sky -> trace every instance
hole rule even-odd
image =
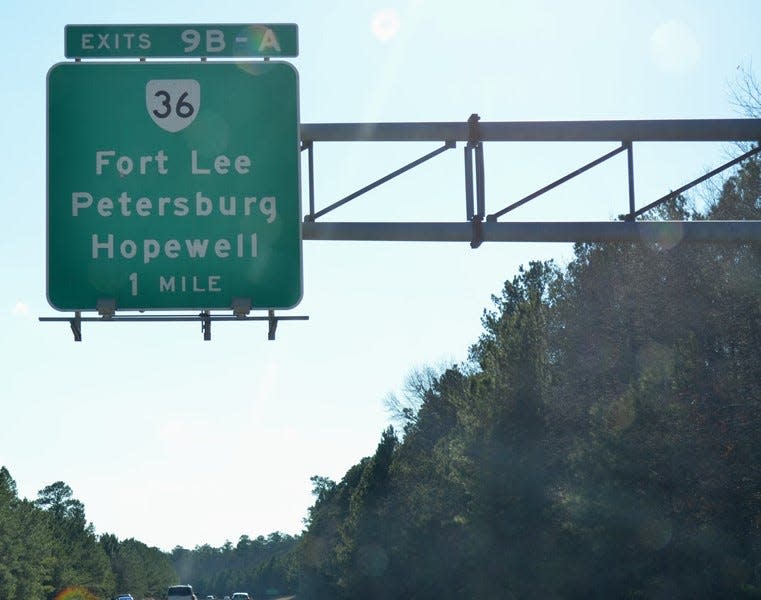
[[[413,369],[461,363],[481,332],[481,316],[505,282],[529,261],[553,259],[562,265],[574,257],[569,244],[487,243],[474,251],[467,243],[303,242],[303,300],[287,314],[310,316],[308,321],[281,323],[273,342],[261,323],[214,323],[211,341],[203,341],[199,323],[83,324],[83,342],[75,343],[66,323],[39,323],[38,316],[61,316],[46,301],[46,73],[64,58],[64,28],[66,24],[297,23],[300,55],[288,60],[298,71],[301,123],[464,121],[474,112],[484,121],[728,118],[742,117],[731,96],[740,76],[761,62],[761,4],[753,0],[703,1],[461,1],[429,0],[307,2],[291,0],[133,1],[126,3],[62,0],[55,2],[7,0],[2,3],[0,122],[0,213],[0,463],[11,471],[21,496],[33,499],[44,486],[61,479],[71,487],[97,532],[137,539],[166,550],[280,532],[299,534],[312,501],[310,477],[316,474],[338,480],[363,457],[372,454],[390,418],[383,399],[400,390]],[[462,145],[324,217],[341,221],[461,221],[465,219]],[[495,211],[614,148],[611,144],[485,143],[487,211]],[[315,150],[317,207],[324,207],[438,146],[434,143],[317,143]],[[514,212],[514,220],[610,220],[628,209],[626,165],[622,155]],[[639,207],[695,178],[737,153],[731,144],[635,144],[636,200]],[[306,165],[302,162],[302,212],[306,213]]]

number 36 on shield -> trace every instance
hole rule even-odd
[[[166,80],[149,80],[146,85],[146,106],[151,119],[161,128],[172,133],[178,132],[191,124],[194,120],[200,108],[201,100],[200,82],[190,79]]]

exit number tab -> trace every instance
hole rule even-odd
[[[243,58],[260,57],[298,57],[298,26],[293,24],[189,24],[185,25],[67,25],[65,29],[65,57],[70,58],[145,58],[218,57],[222,58],[239,57]]]

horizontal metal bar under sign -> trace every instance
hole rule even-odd
[[[611,242],[644,241],[666,243],[672,245],[681,241],[696,242],[761,242],[761,221],[639,221],[629,222],[618,221],[614,222],[489,222],[479,223],[483,242]],[[413,223],[365,222],[306,222],[302,224],[303,240],[363,241],[470,242],[473,238],[473,223],[464,222]]]

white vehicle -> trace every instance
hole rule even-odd
[[[232,595],[232,600],[252,600],[248,593],[242,592],[237,592]]]
[[[198,600],[194,593],[191,585],[176,585],[174,586],[170,586],[167,591],[166,600]]]

